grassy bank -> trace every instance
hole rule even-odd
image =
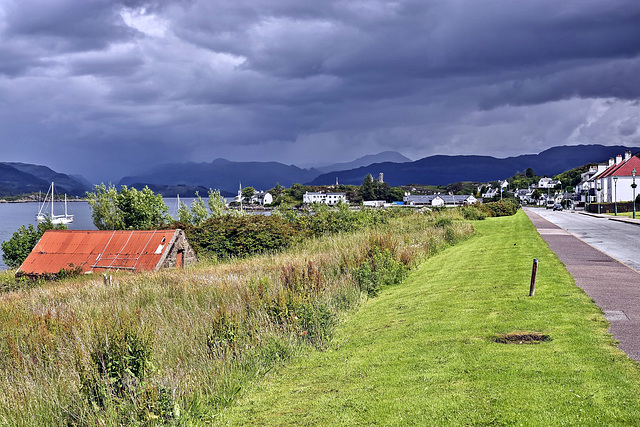
[[[640,371],[638,365],[615,347],[602,313],[582,291],[574,286],[572,278],[538,235],[526,216],[521,211],[515,217],[493,218],[475,223],[476,236],[431,258],[411,274],[402,286],[384,290],[379,297],[368,301],[338,329],[329,349],[323,352],[313,352],[301,357],[242,395],[237,405],[225,411],[216,421],[221,425],[440,425],[636,425],[640,416]],[[527,297],[533,257],[540,259],[536,297]],[[502,344],[499,335],[518,332],[523,336],[513,344]],[[535,332],[548,337],[536,344],[527,344],[524,337]]]
[[[15,289],[19,284],[8,282],[0,301],[0,425],[199,425],[216,419],[222,409],[230,405],[246,386],[305,349],[323,349],[329,347],[334,329],[343,314],[386,287],[398,283],[411,268],[450,245],[468,238],[474,231],[470,225],[459,221],[461,213],[406,213],[357,232],[336,234],[304,241],[287,251],[225,262],[212,261],[190,270],[175,270],[152,274],[115,275],[113,285],[105,285],[101,278],[78,277],[63,282],[37,283],[32,287]]]

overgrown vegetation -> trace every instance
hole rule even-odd
[[[17,268],[22,264],[32,250],[45,232],[50,229],[67,229],[66,225],[62,224],[54,225],[49,216],[46,216],[44,221],[40,222],[36,227],[30,224],[26,227],[22,226],[13,234],[11,238],[1,244],[3,255],[2,255],[4,263],[10,268]]]
[[[288,218],[289,210],[272,217],[248,217],[263,227],[252,239],[259,248],[268,252],[262,256],[205,264],[191,270],[177,270],[151,274],[115,275],[113,285],[105,284],[101,278],[80,277],[65,283],[42,283],[38,288],[24,288],[0,296],[0,417],[9,425],[200,425],[210,421],[233,402],[248,383],[260,377],[305,348],[326,349],[330,344],[334,329],[343,314],[384,287],[399,284],[408,269],[451,244],[471,236],[473,229],[456,211],[390,214],[345,211],[319,212]],[[244,218],[224,219],[248,240],[223,250],[228,256],[252,254],[254,246],[248,237],[252,223]],[[290,229],[295,243],[297,234],[322,237],[299,240],[293,249],[282,251],[286,243],[276,235]],[[223,231],[214,218],[203,223],[212,234]],[[210,250],[222,241],[201,239],[201,250]]]
[[[239,215],[227,214],[209,218],[199,226],[189,223],[175,223],[170,226],[184,229],[190,242],[199,256],[213,256],[217,258],[244,257],[258,253],[279,251],[298,243],[307,238],[318,237],[327,234],[348,233],[385,224],[392,218],[408,215],[411,213],[400,209],[388,210],[351,210],[347,204],[340,204],[337,209],[331,209],[325,205],[318,204],[305,211],[296,211],[289,209],[277,209],[270,216],[258,215]]]
[[[216,418],[217,425],[249,426],[344,425],[489,426],[564,426],[635,425],[640,416],[640,367],[619,349],[607,330],[609,326],[601,311],[584,292],[575,286],[569,273],[540,237],[524,213],[520,212],[515,216],[489,219],[475,223],[476,235],[426,261],[407,278],[400,288],[388,288],[366,303],[335,331],[333,343],[326,352],[308,352],[245,392],[235,405]],[[536,297],[528,297],[532,257],[540,259]]]
[[[159,228],[171,220],[166,206],[161,195],[155,193],[147,187],[140,191],[123,185],[119,191],[111,184],[107,185],[103,184],[96,185],[93,192],[87,192],[88,202],[92,210],[92,219],[95,226],[100,230],[139,229],[150,229]]]

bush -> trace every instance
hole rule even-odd
[[[507,199],[497,202],[491,202],[480,205],[478,208],[481,209],[489,215],[487,216],[493,217],[510,216],[515,214],[519,208],[518,203],[513,199]]]
[[[6,265],[11,268],[17,268],[22,264],[45,232],[50,229],[67,229],[66,225],[54,225],[51,221],[51,217],[47,217],[44,221],[40,222],[35,228],[31,223],[28,227],[22,226],[16,231],[10,239],[2,243],[3,259]]]
[[[210,254],[219,258],[244,257],[255,254],[280,250],[285,248],[296,242],[300,241],[303,233],[287,220],[277,215],[272,216],[256,215],[235,216],[225,215],[207,220],[199,227],[190,225],[178,224],[184,229],[193,248],[199,254]]]
[[[365,292],[370,296],[377,296],[382,288],[388,286],[398,284],[407,276],[407,267],[400,262],[396,260],[391,251],[386,248],[381,250],[376,246],[370,255],[368,260],[359,267],[355,269],[352,273],[361,291]]]
[[[464,219],[469,220],[484,220],[488,215],[479,207],[483,205],[477,205],[473,204],[475,205],[471,205],[463,206],[458,208]]]

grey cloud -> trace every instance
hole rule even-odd
[[[611,143],[612,133],[627,142],[638,141],[637,121],[640,93],[640,4],[634,0],[549,0],[383,1],[215,0],[138,1],[0,0],[0,123],[4,136],[0,144],[22,143],[4,152],[13,160],[28,161],[33,152],[66,166],[67,160],[49,148],[50,140],[70,148],[88,174],[104,176],[128,173],[144,158],[146,163],[187,160],[209,161],[216,157],[309,163],[308,157],[331,162],[338,156],[352,157],[395,148],[414,158],[439,153],[514,155],[523,152],[534,152],[563,143]],[[133,23],[120,16],[123,10],[132,11]]]

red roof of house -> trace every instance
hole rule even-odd
[[[81,267],[83,272],[94,272],[110,270],[154,270],[158,267],[163,255],[170,247],[170,243],[177,231],[176,229],[148,231],[133,230],[98,231],[94,230],[47,230],[18,270],[27,274],[36,275],[59,272],[62,268]]]
[[[613,169],[603,176],[613,176],[611,175],[620,176],[624,176],[628,177],[632,176],[632,170],[636,168],[636,172],[640,172],[640,158],[633,156],[627,161],[620,164],[617,168]]]
[[[632,176],[632,170],[635,168],[637,172],[640,172],[640,160],[637,156],[633,156],[628,160],[624,161],[616,165],[613,165],[608,168],[601,174],[596,178],[603,178],[613,176]]]

